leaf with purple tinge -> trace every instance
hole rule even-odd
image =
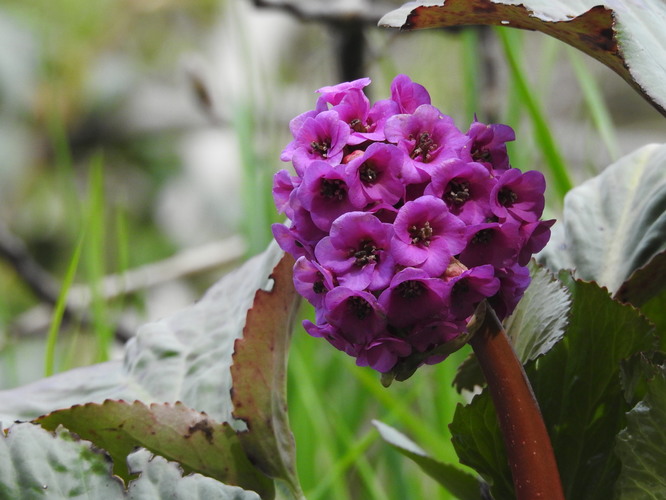
[[[262,471],[275,479],[284,481],[294,498],[303,498],[295,468],[295,447],[293,435],[289,427],[286,396],[286,370],[288,349],[294,320],[300,300],[292,281],[293,258],[286,254],[270,275],[274,285],[270,291],[258,290],[255,295],[254,303],[248,312],[242,338],[236,340],[231,373],[234,384],[232,389],[233,417],[242,420],[247,424],[248,431],[237,434],[241,443],[250,460]]]
[[[660,61],[666,60],[666,4],[661,0],[643,0],[639,2],[576,0],[441,0],[410,2],[384,16],[379,25],[407,30],[468,25],[493,25],[540,31],[556,38],[588,54],[614,70],[657,109],[666,116],[666,69]]]
[[[228,484],[255,491],[263,498],[272,498],[274,493],[272,481],[253,466],[241,448],[236,432],[226,423],[219,423],[202,413],[191,409],[180,403],[170,404],[153,404],[149,406],[137,401],[133,403],[108,400],[101,404],[78,405],[38,418],[37,423],[49,430],[54,430],[61,425],[109,453],[114,462],[114,472],[127,482],[131,479],[126,460],[128,455],[137,447],[143,447],[170,460],[178,462],[186,473],[197,472]]]
[[[143,448],[130,456],[132,472],[140,476],[124,485],[118,477],[112,476],[110,463],[107,457],[88,441],[82,440],[61,426],[53,433],[31,423],[18,423],[10,427],[6,433],[0,433],[0,499],[11,499],[44,498],[50,500],[89,499],[118,500],[151,500],[168,498],[174,500],[260,500],[255,492],[224,484],[199,474],[189,474],[184,477],[182,468],[177,464],[152,455]]]

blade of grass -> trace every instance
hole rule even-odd
[[[535,138],[550,174],[553,184],[555,194],[561,206],[565,194],[572,188],[573,184],[563,158],[552,134],[541,105],[535,92],[530,88],[523,65],[520,59],[519,45],[516,40],[516,35],[509,30],[499,28],[497,33],[502,45],[512,78],[516,86],[516,90],[527,110],[532,122]]]
[[[474,116],[480,112],[479,91],[479,81],[480,77],[479,72],[479,40],[478,29],[462,29],[460,34],[462,43],[462,69],[464,88],[465,114],[467,119],[471,121]]]
[[[301,345],[293,345],[290,354],[289,368],[298,383],[298,390],[297,395],[299,403],[299,412],[294,412],[292,407],[292,414],[297,413],[301,415],[307,415],[307,421],[317,439],[316,453],[319,459],[317,465],[321,466],[324,458],[327,470],[332,468],[335,461],[336,444],[329,427],[331,420],[323,404],[321,393],[317,391],[313,385],[311,372],[315,368],[307,367],[300,349]],[[333,482],[331,486],[333,490],[334,497],[342,500],[351,498],[345,486],[337,482]],[[308,484],[316,475],[317,471],[312,468],[310,473],[306,476],[301,474],[304,480],[303,488],[307,491]],[[309,354],[306,359],[313,359]],[[309,492],[306,497],[312,498]],[[322,484],[318,480],[318,485]]]
[[[606,103],[602,96],[601,88],[597,81],[585,64],[580,54],[573,48],[567,47],[567,54],[572,67],[583,95],[585,103],[590,113],[592,121],[610,156],[613,161],[619,158],[621,154],[618,144],[615,128]]]
[[[415,414],[409,400],[404,398],[404,395],[396,396],[382,386],[378,381],[376,376],[368,370],[360,368],[355,368],[352,372],[355,376],[370,393],[373,397],[390,411],[396,414],[398,420],[410,433],[416,437],[416,441],[422,443],[428,443],[429,446],[434,449],[436,455],[443,453],[447,446],[443,441],[443,437],[440,431],[432,428],[432,423],[426,421]],[[417,384],[415,386],[420,394],[423,395],[422,387]]]
[[[103,296],[101,286],[105,273],[105,201],[104,190],[103,159],[101,155],[95,155],[90,162],[88,197],[86,208],[88,218],[86,222],[88,236],[85,247],[86,276],[91,293],[91,316],[94,333],[97,343],[97,349],[96,362],[102,362],[108,360],[110,346],[113,341],[113,327],[110,322],[107,302]]]
[[[55,358],[55,353],[58,334],[65,310],[69,290],[71,287],[78,267],[82,252],[85,236],[85,230],[79,238],[72,256],[69,263],[56,304],[54,308],[52,319],[47,336],[45,358],[45,376],[49,376],[54,374]]]

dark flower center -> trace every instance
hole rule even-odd
[[[433,230],[428,221],[426,221],[421,227],[414,225],[409,228],[409,233],[411,240],[411,244],[422,244],[426,247],[430,245],[430,241],[433,235]]]
[[[379,174],[375,168],[375,166],[366,162],[362,164],[359,170],[359,176],[361,181],[365,184],[374,184],[378,179]]]
[[[469,285],[466,279],[460,279],[453,285],[452,292],[453,295],[463,294],[467,293],[470,289]]]
[[[508,188],[505,187],[499,190],[498,199],[499,203],[503,206],[510,206],[514,204],[518,198],[517,194]]]
[[[316,281],[313,283],[312,290],[317,294],[321,294],[325,292],[326,290],[323,281]]]
[[[313,153],[317,153],[323,158],[327,158],[327,154],[330,148],[330,142],[322,142],[312,141],[310,145]]]
[[[494,230],[491,228],[487,228],[479,231],[475,234],[470,243],[477,244],[486,244],[493,240]]]
[[[369,263],[377,263],[379,259],[379,249],[377,248],[372,240],[363,240],[360,245],[358,250],[354,249],[350,249],[350,255],[353,255],[355,259],[355,265],[361,267],[362,267]]]
[[[344,181],[340,179],[322,179],[320,187],[320,196],[330,199],[337,199],[339,202],[345,199],[347,194],[346,185]]]
[[[490,151],[481,148],[477,146],[477,147],[473,148],[472,154],[472,158],[475,162],[486,163],[491,163],[492,159]]]
[[[437,149],[438,145],[432,140],[430,132],[424,132],[419,135],[414,148],[409,158],[416,159],[420,157],[422,162],[428,162],[431,158],[431,151]],[[411,135],[410,138],[414,138]]]
[[[450,181],[444,194],[444,198],[447,203],[461,206],[471,197],[469,181],[454,179]]]
[[[425,291],[425,286],[419,281],[412,280],[408,280],[401,283],[396,287],[396,290],[401,297],[406,298],[413,298],[420,297]]]
[[[371,305],[364,299],[358,296],[354,296],[348,298],[346,302],[348,310],[359,319],[361,320],[367,317],[371,313],[372,309]]]
[[[366,126],[364,125],[360,119],[352,119],[349,124],[351,129],[359,133],[366,133],[368,130]]]

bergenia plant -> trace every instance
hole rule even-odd
[[[511,314],[531,281],[526,267],[532,255],[546,246],[554,220],[543,221],[545,179],[539,171],[522,172],[511,166],[505,144],[516,137],[508,125],[472,122],[464,133],[451,118],[432,105],[428,90],[405,75],[398,75],[391,84],[391,97],[371,105],[363,90],[371,81],[366,78],[320,89],[315,108],[296,117],[289,124],[294,138],[284,150],[281,159],[292,162],[294,175],[283,169],[275,175],[273,194],[278,209],[290,219],[287,225],[275,224],[272,231],[279,245],[294,257],[294,285],[315,308],[315,323],[305,319],[303,326],[310,335],[326,339],[331,345],[356,359],[356,363],[380,371],[384,385],[410,377],[420,365],[440,363],[451,353],[471,341],[495,399],[519,499],[529,499],[548,494],[553,499],[564,498],[548,435],[524,374],[503,333],[499,320]]]
[[[288,225],[277,224],[272,228],[278,244],[296,258],[294,280],[300,293],[315,307],[315,323],[306,320],[303,325],[310,335],[324,338],[335,347],[356,358],[357,364],[382,372],[384,381],[407,379],[418,365],[438,363],[468,340],[467,324],[478,305],[486,299],[502,320],[512,312],[530,282],[527,263],[547,243],[553,220],[543,221],[545,179],[539,171],[522,172],[511,167],[505,143],[516,138],[510,126],[473,121],[461,130],[449,116],[432,105],[428,90],[405,75],[398,75],[391,84],[391,97],[371,104],[363,91],[370,82],[367,78],[319,89],[315,107],[291,120],[290,128],[294,138],[283,151],[282,159],[293,163],[293,170],[280,170],[275,176],[273,192],[277,208],[289,218]]]
[[[622,158],[576,188],[553,160],[547,173],[563,206],[561,221],[543,220],[545,180],[541,172],[513,169],[506,143],[521,143],[510,126],[477,121],[458,123],[437,108],[426,89],[403,74],[396,76],[385,99],[373,103],[367,98],[368,77],[320,88],[312,109],[294,118],[289,125],[293,138],[280,157],[292,165],[274,175],[273,199],[286,224],[272,225],[276,242],[226,276],[193,305],[142,327],[124,347],[123,359],[71,370],[0,394],[0,500],[26,498],[70,499],[299,500],[324,497],[329,484],[379,436],[444,487],[441,497],[468,500],[592,500],[666,499],[666,145],[647,145]],[[440,461],[395,429],[375,420],[377,430],[336,428],[349,452],[302,489],[287,409],[287,357],[292,331],[309,340],[302,330],[354,358],[360,368],[348,365],[360,379],[375,370],[385,386],[438,368],[425,366],[460,359],[450,354],[469,343],[473,351],[451,380],[458,391],[475,395],[456,407],[449,428],[457,460]],[[659,111],[666,116],[665,31],[666,8],[662,0],[631,2],[576,2],[568,0],[445,0],[409,3],[383,17],[379,24],[404,29],[486,24],[543,31],[583,51],[617,72]],[[307,385],[318,367],[296,349],[294,386],[307,411],[291,413],[297,425],[309,419],[325,422],[326,389],[343,387],[343,398],[354,380],[322,376],[328,386]],[[368,489],[337,483],[330,498],[399,498],[373,486],[387,479],[404,499],[404,478],[390,459],[388,472],[365,464],[357,470]],[[503,30],[497,32],[536,127],[542,118],[517,66],[513,46]],[[394,398],[391,410],[399,409],[415,434],[424,424]],[[300,296],[313,305],[314,313],[298,328]],[[372,376],[366,385],[379,397],[402,387],[383,390]],[[537,141],[552,161],[553,142],[542,135]],[[305,2],[264,2],[284,5],[299,14]],[[314,435],[306,448],[319,452],[319,436]],[[445,433],[427,432],[419,437],[441,439]],[[437,399],[436,391],[418,397]]]

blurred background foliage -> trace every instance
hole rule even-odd
[[[0,11],[0,389],[18,386],[50,373],[119,356],[121,343],[142,323],[189,304],[236,262],[261,251],[270,240],[270,223],[280,220],[270,196],[272,173],[283,167],[278,155],[289,139],[288,120],[314,106],[316,88],[363,76],[371,76],[370,99],[386,98],[392,77],[403,72],[430,90],[433,102],[465,130],[476,114],[481,121],[509,123],[519,137],[511,150],[513,166],[541,170],[552,180],[559,165],[572,185],[591,176],[617,158],[646,143],[663,140],[662,118],[609,69],[543,35],[475,27],[456,30],[403,33],[376,28],[378,16],[403,2],[396,0],[261,1],[233,0],[3,0]],[[405,431],[441,460],[455,462],[447,425],[460,398],[450,386],[454,371],[466,352],[387,390],[379,385],[377,376],[297,329],[290,361],[290,413],[298,447],[299,470],[307,498],[450,498],[379,439],[369,420],[376,417]],[[557,216],[566,187],[550,187],[548,216]]]

